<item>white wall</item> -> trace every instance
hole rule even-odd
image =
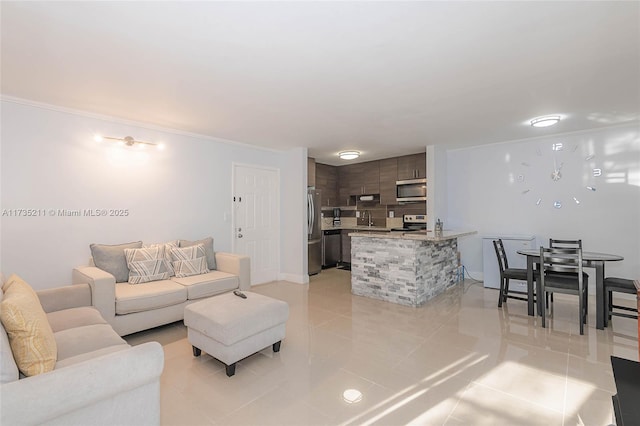
[[[435,145],[428,145],[426,148],[427,172],[427,229],[433,230],[438,219],[446,222],[448,205],[447,170],[447,152],[443,146]],[[445,223],[445,229],[450,229],[449,223]]]
[[[281,171],[282,185],[282,192],[291,195],[287,203],[282,205],[281,214],[281,237],[282,245],[288,248],[281,252],[281,270],[280,279],[302,284],[309,283],[308,272],[307,239],[306,217],[307,213],[306,207],[307,181],[307,148],[298,148],[285,153],[285,165]],[[297,255],[302,253],[302,258]]]
[[[120,122],[3,100],[2,104],[1,126],[1,209],[5,212],[11,209],[45,209],[45,217],[12,217],[5,214],[1,220],[1,265],[3,274],[18,273],[36,288],[47,288],[70,283],[72,267],[86,263],[90,255],[89,243],[114,244],[138,240],[151,243],[180,238],[193,239],[214,236],[216,251],[231,251],[231,213],[232,161],[286,170],[299,155],[277,152]],[[108,143],[97,144],[92,138],[95,133],[113,136],[132,136],[137,139],[163,142],[166,146],[165,151],[147,150],[140,152],[116,149]],[[50,216],[49,209],[128,209],[128,217],[66,217]],[[281,242],[281,253],[286,253],[287,260],[281,273],[298,273],[307,252],[289,246],[294,239]],[[304,195],[286,190],[287,171],[281,173],[281,213],[296,205],[304,206]]]
[[[474,277],[482,278],[482,236],[489,234],[530,234],[536,236],[538,244],[547,246],[549,238],[583,239],[584,250],[618,254],[624,256],[625,261],[608,263],[604,274],[633,278],[640,278],[640,127],[636,124],[585,132],[450,151],[447,156],[448,206],[448,222],[451,227],[478,230],[478,235],[459,239],[463,263]],[[557,152],[557,165],[562,164],[562,178],[555,183],[550,177],[554,167],[551,146],[555,143],[563,143],[564,150]],[[593,177],[593,168],[602,168],[602,177]],[[562,200],[563,207],[556,210],[552,205],[555,200]],[[587,185],[596,187],[595,193],[586,189]],[[574,196],[580,201],[579,205],[572,200]],[[593,154],[593,159],[585,161],[586,157]],[[536,205],[537,198],[542,198],[540,205]]]

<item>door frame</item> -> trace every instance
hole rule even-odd
[[[279,168],[259,165],[246,163],[232,162],[231,198],[231,232],[232,252],[237,253],[236,225],[236,212],[235,203],[233,197],[235,197],[237,178],[237,170],[239,167],[248,168],[256,170],[261,170],[274,171],[276,174],[277,183],[276,188],[276,206],[277,226],[276,233],[277,237],[276,244],[276,252],[277,274],[276,279],[279,279],[280,271],[281,268],[280,263],[281,258],[280,254],[281,250],[281,172]]]

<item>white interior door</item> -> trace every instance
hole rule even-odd
[[[233,177],[233,198],[234,252],[247,255],[251,258],[251,285],[273,281],[277,279],[279,268],[279,238],[280,232],[279,221],[279,171],[275,169],[264,168],[248,165],[234,164]]]

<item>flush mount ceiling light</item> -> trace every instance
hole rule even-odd
[[[544,116],[535,118],[530,121],[532,127],[548,127],[556,124],[560,121],[561,117],[558,115],[552,115],[548,116]]]
[[[343,400],[348,403],[351,404],[356,403],[361,401],[363,396],[361,392],[359,390],[355,389],[348,389],[343,392]]]
[[[341,159],[348,160],[352,160],[357,158],[360,156],[360,152],[358,151],[343,151],[338,154]]]
[[[164,145],[151,142],[135,140],[132,136],[126,136],[122,138],[116,137],[112,137],[99,135],[95,135],[93,139],[97,142],[101,142],[105,140],[113,141],[123,146],[132,147],[137,146],[135,147],[143,148],[148,145],[153,146],[160,150],[164,149]]]

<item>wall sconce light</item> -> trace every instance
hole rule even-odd
[[[561,117],[557,115],[553,115],[551,116],[545,116],[536,118],[531,120],[530,122],[532,127],[548,127],[556,124],[560,121]]]
[[[151,142],[136,140],[130,136],[125,136],[124,138],[104,136],[100,135],[95,135],[93,139],[97,142],[101,142],[105,140],[113,141],[117,143],[122,146],[132,147],[136,146],[142,149],[147,145],[154,146],[160,150],[164,150],[164,145]]]
[[[360,152],[358,151],[343,151],[338,154],[341,159],[348,160],[352,160],[357,158],[360,156]]]

